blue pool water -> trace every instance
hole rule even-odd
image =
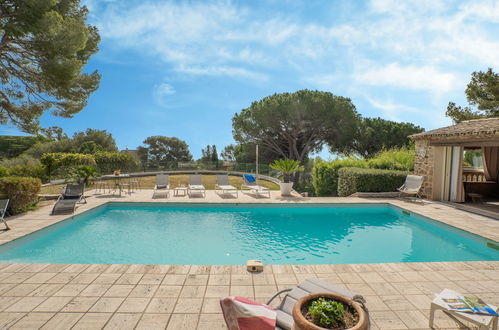
[[[486,239],[456,229],[426,218],[404,214],[403,210],[386,204],[358,204],[294,205],[270,204],[266,205],[174,204],[150,204],[110,203],[0,247],[0,262],[56,263],[189,264],[245,264],[248,259],[260,259],[266,264],[317,264],[450,261],[499,260],[499,251],[486,246]]]

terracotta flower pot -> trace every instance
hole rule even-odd
[[[350,306],[355,309],[359,316],[359,320],[357,324],[353,327],[349,328],[349,330],[368,330],[368,319],[366,314],[361,305],[346,297],[338,294],[327,292],[323,292],[321,293],[315,293],[307,295],[303,297],[295,303],[293,309],[292,314],[294,321],[294,330],[324,330],[324,328],[318,326],[308,321],[302,313],[302,309],[304,305],[307,305],[310,300],[314,300],[321,297],[333,299],[337,301],[343,302],[345,304]]]

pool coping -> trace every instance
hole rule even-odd
[[[212,191],[207,191],[207,196],[203,200],[186,198],[174,200],[151,199],[152,190],[142,190],[135,195],[123,197],[115,197],[96,195],[93,190],[86,192],[88,202],[79,206],[74,214],[68,215],[49,215],[52,205],[43,206],[36,210],[7,218],[12,230],[0,232],[0,246],[50,226],[75,217],[99,207],[114,203],[185,204],[259,204],[289,204],[294,205],[309,204],[387,204],[405,210],[423,218],[427,218],[481,237],[499,245],[499,221],[454,208],[446,204],[429,201],[426,201],[422,204],[399,199],[393,199],[346,197],[280,197],[278,192],[274,192],[270,199],[256,198],[252,200],[248,198],[236,201],[222,198]]]

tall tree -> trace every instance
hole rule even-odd
[[[112,135],[105,130],[101,130],[88,128],[85,132],[79,132],[75,133],[73,137],[74,151],[78,152],[81,147],[87,142],[91,142],[95,143],[97,149],[101,149],[96,151],[118,151],[115,140]],[[94,147],[87,144],[85,148],[95,149]]]
[[[88,13],[87,7],[80,5],[80,0],[1,0],[0,5],[0,123],[5,124],[9,122],[28,132],[36,132],[39,123],[38,119],[46,110],[52,110],[53,114],[64,117],[71,117],[83,109],[90,94],[98,88],[100,77],[96,70],[92,73],[83,73],[83,68],[93,54],[97,52],[100,38],[96,27],[85,24]]]
[[[176,166],[178,162],[192,161],[192,156],[189,150],[189,148],[186,142],[175,137],[156,136],[152,136],[144,140],[145,148],[147,152],[147,159],[150,166],[158,166],[169,167]],[[143,148],[139,153],[144,153]]]
[[[218,160],[218,154],[217,150],[216,145],[212,145],[211,150],[211,157],[210,161],[213,162],[218,162],[219,158]]]
[[[249,108],[244,109],[233,117],[233,133],[235,140],[242,144],[251,143],[256,143],[269,149],[281,158],[287,158],[302,161],[312,152],[319,151],[327,141],[335,141],[334,146],[339,148],[351,141],[356,130],[358,119],[358,115],[350,99],[325,92],[305,90],[301,90],[294,93],[275,94],[253,103]]]
[[[476,107],[477,110],[473,110],[473,108],[468,106],[464,107],[458,106],[453,102],[449,102],[446,113],[446,115],[452,119],[456,123],[466,120],[495,117],[499,117],[499,74],[494,72],[490,67],[486,72],[479,71],[472,73],[470,82],[467,86],[465,92],[468,103],[472,106]]]
[[[407,136],[422,132],[424,129],[411,123],[397,122],[386,120],[379,118],[362,118],[354,138],[349,145],[345,145],[344,148],[336,148],[336,151],[340,151],[344,153],[354,153],[367,158],[373,157],[382,150],[397,147],[407,146],[411,143]]]

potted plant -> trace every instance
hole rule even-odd
[[[356,330],[368,330],[368,318],[366,313],[360,304],[344,296],[334,293],[326,292],[309,294],[303,297],[295,303],[292,313],[294,321],[294,330],[317,330],[330,329],[341,330],[345,329]]]
[[[304,167],[300,165],[299,161],[288,159],[281,159],[279,160],[275,160],[273,164],[270,165],[271,168],[278,171],[282,174],[283,178],[283,182],[280,183],[281,196],[290,196],[293,185],[293,182],[290,181],[292,175],[297,172],[304,171]]]

